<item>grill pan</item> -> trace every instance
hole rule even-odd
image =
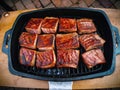
[[[8,61],[9,71],[13,74],[29,78],[39,79],[40,80],[59,81],[70,81],[87,79],[100,77],[112,74],[115,68],[115,62],[117,53],[118,54],[120,54],[120,39],[118,30],[116,27],[112,26],[107,16],[103,11],[94,9],[76,8],[51,8],[47,9],[44,9],[32,11],[20,14],[17,18],[12,28],[5,33],[2,49],[2,51],[8,55]],[[107,63],[102,65],[98,65],[90,69],[89,70],[83,62],[81,57],[80,56],[80,61],[77,69],[67,68],[56,68],[56,67],[49,69],[37,69],[35,66],[33,67],[24,66],[19,63],[19,52],[20,48],[18,40],[22,32],[25,31],[25,26],[30,18],[43,18],[47,16],[52,17],[60,17],[77,18],[75,19],[82,18],[89,18],[93,19],[94,22],[97,29],[97,32],[106,42],[103,48],[102,49],[104,53],[105,58]],[[82,49],[81,47],[80,52],[83,53],[84,51],[83,47]],[[8,48],[6,47],[7,45],[8,47]],[[117,48],[116,46],[117,43]]]

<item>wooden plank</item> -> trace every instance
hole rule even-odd
[[[24,12],[26,11],[19,10],[21,11],[9,12],[9,16],[6,17],[2,16],[2,18],[0,20],[0,42],[1,40],[0,45],[0,72],[3,72],[0,75],[0,86],[18,87],[31,88],[43,88],[48,89],[49,85],[48,87],[48,82],[46,81],[38,80],[27,78],[25,78],[11,74],[8,69],[8,58],[6,54],[2,53],[2,51],[1,51],[4,35],[7,30],[11,29],[12,26],[16,18],[20,13]],[[116,59],[116,68],[114,73],[108,76],[107,76],[100,78],[86,80],[74,81],[73,85],[73,89],[86,89],[90,88],[88,89],[101,88],[109,88],[120,87],[120,62],[119,58],[120,60],[120,55],[118,55]],[[112,24],[116,26],[116,28],[117,26],[120,32],[120,10],[110,9],[101,9],[104,10],[106,12],[109,17],[110,20]]]

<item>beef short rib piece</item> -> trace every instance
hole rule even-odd
[[[37,52],[37,54],[36,67],[39,68],[51,68],[55,66],[56,62],[56,58],[54,50],[45,50],[47,51]]]
[[[80,54],[79,50],[74,50],[71,49],[67,50],[57,50],[57,67],[64,67],[77,68],[79,60],[79,52]]]
[[[37,44],[37,48],[40,50],[45,50],[54,49],[55,35],[53,34],[42,34],[44,35],[39,35],[38,37]]]
[[[56,33],[57,31],[57,30],[59,19],[55,17],[48,17],[44,18],[44,19],[42,23],[41,30],[42,28],[43,33]]]
[[[80,34],[91,33],[96,31],[96,28],[92,20],[93,19],[82,18],[84,19],[79,19],[77,20],[78,32]]]
[[[41,26],[43,19],[41,18],[31,18],[28,22],[26,26],[25,27],[26,31],[30,33],[40,34],[41,32]]]
[[[33,49],[36,49],[36,44],[38,35],[37,34],[33,34],[25,32],[22,32],[22,33],[19,38],[19,42],[20,46]]]
[[[82,54],[83,60],[87,67],[90,68],[91,68],[99,64],[103,64],[106,63],[105,58],[101,49],[93,49],[95,50],[91,50],[86,52]]]
[[[96,48],[102,47],[105,42],[105,40],[104,40],[97,34],[91,33],[93,34],[85,34],[80,36],[79,39],[79,40],[81,44],[85,49],[86,51]]]
[[[74,32],[77,31],[76,20],[77,19],[65,18],[60,18],[59,25],[59,32],[68,32],[66,33],[70,32]]]
[[[27,66],[34,66],[35,62],[36,52],[35,50],[31,50],[26,48],[21,48],[20,51],[20,57],[19,61],[20,59],[20,64]]]
[[[57,49],[67,49],[78,48],[79,47],[79,43],[78,34],[76,33],[71,33],[69,34],[57,34],[56,37],[56,45]]]

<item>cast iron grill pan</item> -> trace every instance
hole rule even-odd
[[[112,36],[111,32],[110,27],[106,19],[102,13],[92,10],[69,9],[65,9],[62,8],[58,9],[46,9],[34,11],[26,13],[21,14],[16,21],[13,29],[10,48],[11,55],[10,56],[12,65],[13,69],[20,73],[14,73],[14,74],[27,77],[39,79],[46,80],[62,81],[77,80],[83,79],[92,78],[96,77],[97,73],[101,73],[106,71],[110,69],[112,64],[113,52],[113,43]],[[19,62],[19,51],[21,47],[19,45],[19,38],[22,32],[26,31],[25,28],[25,26],[30,18],[43,18],[47,16],[50,17],[59,17],[57,18],[63,17],[74,18],[78,19],[83,18],[89,18],[93,19],[93,21],[97,29],[97,33],[106,41],[103,48],[101,49],[103,50],[106,61],[106,64],[100,65],[98,65],[90,69],[88,69],[82,60],[81,55],[80,56],[79,64],[77,69],[69,68],[56,68],[56,67],[49,69],[39,69],[34,66],[35,67],[30,67],[21,65]],[[81,48],[79,48],[80,52],[81,53],[85,52],[85,51],[81,45]],[[85,78],[80,78],[83,76]],[[91,77],[88,76],[90,75]]]

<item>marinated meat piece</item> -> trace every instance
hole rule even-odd
[[[31,18],[25,27],[26,31],[28,31],[30,33],[40,34],[41,32],[41,24],[43,19],[41,18]]]
[[[20,64],[27,66],[34,66],[35,62],[36,52],[35,50],[31,50],[26,48],[21,48],[20,51],[20,57],[19,61],[20,59]]]
[[[48,50],[41,52],[37,52],[37,56],[36,65],[37,68],[51,68],[55,66],[56,62],[56,57],[54,51],[55,50]]]
[[[93,49],[95,50],[88,51],[82,54],[83,60],[87,67],[90,68],[91,68],[99,64],[101,64],[106,63],[105,58],[102,51],[100,50],[102,49]]]
[[[57,49],[65,49],[78,48],[79,47],[79,43],[78,34],[76,33],[71,33],[69,34],[57,34],[56,37],[56,45]]]
[[[37,34],[33,34],[25,32],[24,32],[20,35],[19,40],[20,47],[21,46],[28,48],[35,49],[36,47],[36,43],[38,35]]]
[[[93,33],[94,34],[89,34],[81,35],[79,39],[79,40],[81,44],[85,49],[86,51],[96,48],[102,47],[105,42],[105,40],[104,40],[99,36],[98,35]]]
[[[90,33],[97,31],[96,30],[96,28],[92,20],[93,19],[89,19],[85,18],[83,19],[79,19],[77,20],[78,32],[79,34]]]
[[[39,50],[43,50],[54,49],[54,46],[55,38],[54,34],[42,34],[44,35],[39,35],[38,38],[37,43],[37,47]]]
[[[74,50],[71,49],[67,50],[57,50],[57,67],[64,67],[77,68],[79,60],[79,50]]]
[[[59,32],[73,32],[77,31],[76,20],[77,19],[65,18],[60,18],[60,22],[58,23],[60,23],[59,28]]]
[[[56,33],[57,32],[57,28],[59,20],[58,18],[52,17],[47,17],[45,18],[44,18],[41,28],[44,34],[45,33]]]

